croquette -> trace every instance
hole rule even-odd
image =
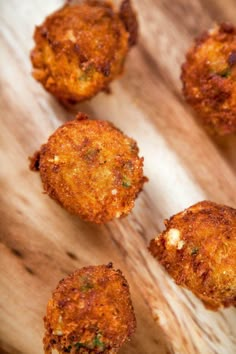
[[[136,142],[122,133],[110,123],[106,121],[88,119],[83,113],[77,115],[76,119],[68,122],[56,130],[31,160],[31,169],[40,171],[44,189],[47,194],[58,202],[71,213],[79,215],[84,220],[96,223],[104,223],[128,214],[134,206],[134,202],[147,178],[143,176],[143,159],[138,156],[138,148]]]
[[[76,271],[66,278],[61,280],[48,303],[46,315],[44,319],[45,328],[44,345],[45,354],[59,353],[60,354],[68,353],[72,354],[79,353],[117,353],[119,349],[127,339],[129,339],[134,332],[136,327],[136,321],[129,290],[129,285],[120,270],[115,270],[111,263],[106,266],[89,266]]]
[[[135,12],[133,11],[130,0],[124,0],[121,4],[119,12],[116,12],[110,1],[85,0],[80,2],[68,2],[61,8],[46,18],[42,25],[36,27],[34,35],[35,46],[31,53],[31,60],[34,68],[33,73],[34,78],[42,84],[44,88],[59,99],[65,105],[79,102],[90,98],[102,90],[108,90],[109,83],[122,73],[126,57],[130,47],[136,44],[138,33],[138,26]]]
[[[177,284],[189,289],[202,300],[206,307],[213,310],[216,310],[221,307],[236,306],[236,209],[208,201],[202,201],[165,221],[166,230],[150,242],[149,249],[153,256],[158,259],[167,271],[174,279]]]
[[[236,28],[228,24],[221,24],[208,32],[203,34],[195,41],[195,45],[191,48],[187,54],[186,62],[182,65],[182,71],[183,93],[188,103],[194,108],[202,122],[210,133],[221,136],[234,133],[236,132]]]

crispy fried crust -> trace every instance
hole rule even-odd
[[[35,79],[42,83],[43,86],[60,100],[65,103],[75,103],[90,98],[100,91],[106,89],[112,80],[122,73],[126,56],[130,45],[136,43],[137,33],[137,21],[129,1],[127,6],[122,10],[120,14],[116,12],[110,2],[106,1],[92,1],[87,0],[77,3],[68,3],[60,9],[47,17],[41,26],[36,27],[34,35],[35,47],[31,53],[31,60],[34,68],[33,75]]]
[[[195,45],[188,51],[186,61],[183,65],[181,78],[183,83],[183,92],[187,101],[196,111],[204,124],[212,134],[224,135],[236,132],[236,39],[236,28],[227,24],[222,24],[207,33],[205,33],[199,38],[195,40]]]
[[[142,189],[144,183],[147,179],[143,175],[143,158],[138,158],[138,148],[136,142],[132,139],[126,136],[109,122],[89,120],[87,116],[83,114],[79,114],[76,119],[67,123],[62,126],[51,136],[46,144],[42,146],[40,152],[35,154],[31,161],[31,169],[35,169],[39,168],[44,188],[51,198],[56,200],[70,212],[78,215],[85,220],[96,223],[104,223],[116,217],[127,215],[134,206],[134,202],[138,194]]]
[[[120,270],[114,270],[111,263],[106,266],[90,266],[76,271],[70,275],[65,279],[61,280],[48,303],[46,316],[44,317],[45,329],[44,344],[45,354],[51,354],[53,349],[56,349],[60,354],[69,353],[73,354],[78,353],[116,353],[123,344],[134,333],[136,326],[136,321],[132,304],[130,297],[129,286],[126,280]]]
[[[29,166],[30,170],[38,172],[36,171],[39,171],[40,154],[40,151],[36,151],[32,157],[29,157],[30,162]]]
[[[130,0],[123,0],[120,7],[120,17],[124,24],[126,29],[129,34],[129,46],[131,47],[137,44],[138,36],[138,25],[137,16],[132,7],[131,2]]]
[[[236,305],[236,210],[232,208],[207,201],[203,201],[189,208],[165,221],[166,230],[160,234],[157,238],[151,241],[149,249],[153,256],[158,259],[168,272],[174,279],[176,283],[189,289],[204,302],[205,306],[211,309],[215,310],[222,306],[227,307],[231,305]]]

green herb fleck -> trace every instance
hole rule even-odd
[[[78,349],[78,352],[80,348],[88,349],[92,349],[97,348],[104,350],[105,349],[105,345],[101,340],[102,335],[101,334],[97,334],[93,340],[92,342],[88,343],[84,343],[80,342],[74,343],[74,347],[75,347],[77,352]]]
[[[230,68],[227,68],[222,71],[216,74],[224,78],[228,78],[230,76],[231,72]]]
[[[192,255],[197,255],[199,251],[199,248],[198,247],[194,247],[192,250],[191,255],[194,256]]]
[[[94,339],[93,342],[94,347],[101,347],[99,348],[104,349],[105,347],[105,345],[101,340],[102,335],[101,334],[97,334]]]
[[[78,79],[81,81],[85,81],[85,82],[90,80],[95,70],[94,71],[94,67],[91,63],[85,70],[84,69],[81,75],[80,75]]]
[[[84,276],[80,277],[80,282],[81,284],[80,291],[84,292],[88,291],[93,288],[94,288],[94,286],[88,278],[87,276]]]
[[[129,179],[125,176],[123,177],[122,186],[126,188],[130,188],[131,187],[131,183],[130,179]]]
[[[68,347],[64,348],[64,352],[69,353],[70,353],[70,352],[72,348],[72,347],[70,344]]]
[[[82,73],[79,77],[79,80],[82,81],[88,81],[89,79],[89,77],[87,73],[86,72]]]
[[[98,157],[100,150],[96,148],[90,148],[92,149],[88,149],[84,154],[84,159],[88,161],[89,162],[95,162],[98,158]]]
[[[89,283],[82,285],[80,289],[82,292],[86,292],[89,291],[89,290],[94,288],[93,284]]]
[[[79,350],[80,348],[84,348],[88,349],[87,344],[85,343],[78,342],[73,345],[76,347],[76,350]]]

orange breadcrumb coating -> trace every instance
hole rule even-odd
[[[33,74],[34,78],[43,84],[46,90],[54,95],[65,104],[78,102],[90,98],[102,90],[106,90],[110,82],[115,78],[122,73],[126,57],[130,46],[136,43],[137,39],[137,20],[129,0],[124,0],[121,5],[120,12],[116,12],[109,1],[96,1],[86,0],[79,3],[68,3],[58,10],[46,18],[42,25],[37,26],[34,34],[35,46],[31,53],[31,58],[34,69]]]
[[[197,296],[201,299],[208,308],[215,310],[222,306],[227,307],[231,305],[236,305],[236,209],[221,205],[208,201],[202,201],[165,221],[166,230],[160,234],[157,238],[151,241],[149,249],[153,256],[158,259],[168,272],[174,279],[176,283],[189,289]]]
[[[186,61],[182,67],[183,93],[188,103],[196,110],[204,125],[208,128],[210,132],[215,134],[224,135],[236,132],[236,28],[231,25],[225,24],[221,24],[212,30],[204,34],[196,40],[195,44],[188,53]]]
[[[119,349],[123,344],[133,333],[136,327],[136,321],[129,291],[129,285],[120,270],[114,270],[111,263],[106,266],[90,266],[76,271],[66,278],[61,280],[47,306],[47,312],[44,320],[46,332],[44,338],[44,344],[45,354],[53,354],[55,349],[60,354],[68,353],[72,354],[79,353],[117,353]]]
[[[42,146],[40,151],[35,154],[31,162],[31,169],[39,169],[45,191],[54,199],[56,200],[70,212],[78,215],[85,220],[96,223],[104,223],[116,217],[127,215],[134,206],[134,202],[137,196],[142,189],[144,183],[147,179],[143,175],[143,158],[138,158],[138,148],[136,142],[132,139],[126,136],[119,130],[107,121],[91,120],[85,115],[79,114],[75,120],[66,123],[54,132],[46,144]]]

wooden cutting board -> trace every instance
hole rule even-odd
[[[42,187],[39,175],[28,170],[28,159],[57,127],[75,115],[63,108],[32,78],[29,52],[33,45],[32,36],[35,25],[41,23],[45,16],[63,4],[62,0],[41,1],[37,0],[9,0],[0,2],[1,35],[0,70],[1,87],[0,100],[1,104],[0,153],[1,170],[0,219],[1,227],[0,252],[0,354],[42,354],[43,317],[47,300],[60,279],[77,268],[91,264],[103,264],[113,261],[115,267],[122,269],[129,282],[138,323],[137,332],[131,341],[121,350],[120,354],[162,354],[166,353],[193,354],[232,354],[236,352],[236,330],[235,309],[222,310],[217,313],[207,311],[191,293],[178,288],[146,250],[149,241],[163,228],[163,219],[204,198],[236,207],[235,179],[236,175],[236,136],[218,139],[210,138],[195,121],[191,109],[185,104],[181,94],[180,67],[187,49],[196,35],[208,28],[216,21],[235,20],[236,6],[234,0],[175,0],[134,0],[140,23],[140,44],[133,49],[127,61],[125,75],[112,84],[112,95],[102,93],[87,103],[79,105],[78,109],[100,119],[110,120],[127,134],[136,139],[145,160],[145,173],[150,180],[137,200],[134,210],[127,218],[111,222],[104,226],[91,225],[69,214],[42,192]]]

